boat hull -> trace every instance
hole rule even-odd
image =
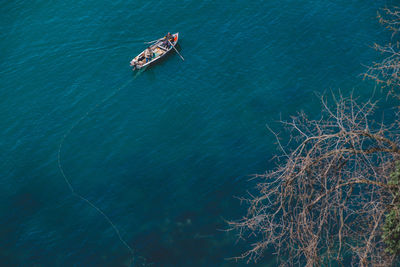
[[[162,58],[169,54],[171,50],[173,50],[176,45],[178,42],[179,37],[179,33],[177,33],[173,34],[174,38],[174,42],[171,42],[173,46],[166,47],[164,44],[164,40],[163,39],[159,40],[154,44],[150,46],[153,52],[153,56],[151,61],[147,62],[145,62],[146,60],[144,56],[145,49],[144,51],[143,51],[130,62],[132,67],[133,67],[133,70],[138,69],[142,69],[149,66],[158,61]]]

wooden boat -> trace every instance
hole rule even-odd
[[[154,43],[150,47],[153,52],[153,55],[150,61],[146,62],[146,59],[144,55],[145,54],[145,50],[143,51],[130,62],[130,66],[132,66],[134,70],[143,68],[155,62],[163,57],[173,49],[175,48],[170,45],[168,47],[168,43],[165,43],[165,39],[161,38]],[[172,43],[171,44],[174,46],[178,43],[179,33],[174,33],[176,34],[172,34],[174,38]]]

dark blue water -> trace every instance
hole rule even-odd
[[[310,1],[241,1],[237,0],[203,1],[4,1],[0,6],[0,183],[0,260],[3,266],[128,266],[131,256],[110,225],[95,209],[72,195],[59,170],[57,155],[62,138],[72,126],[76,125],[67,136],[61,150],[61,164],[74,189],[104,211],[116,225],[124,239],[135,251],[136,258],[142,257],[153,266],[244,266],[245,262],[226,261],[250,246],[243,242],[235,243],[236,235],[219,230],[226,229],[225,219],[237,219],[245,214],[245,209],[234,196],[244,196],[254,183],[248,181],[249,175],[264,172],[274,165],[268,160],[277,152],[272,135],[267,131],[266,124],[278,127],[275,121],[303,110],[317,116],[320,107],[316,93],[343,91],[345,95],[352,90],[363,99],[373,94],[373,84],[361,80],[359,74],[378,56],[369,46],[388,37],[376,20],[377,9],[391,3],[387,1]],[[186,61],[173,54],[155,66],[135,76],[129,68],[129,61],[146,47],[143,43],[160,37],[168,31],[180,33],[180,51]],[[271,264],[273,257],[268,253],[259,266]]]

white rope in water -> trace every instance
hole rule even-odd
[[[88,204],[103,216],[106,220],[111,226],[117,235],[122,244],[128,249],[132,257],[130,264],[131,265],[133,264],[135,256],[134,251],[127,243],[121,235],[117,227],[107,215],[98,207],[86,198],[81,195],[75,191],[72,185],[66,175],[62,167],[61,160],[61,153],[62,147],[66,139],[75,127],[76,127],[91,113],[97,108],[101,105],[108,101],[116,95],[120,91],[136,78],[141,72],[138,72],[133,79],[129,81],[117,89],[110,95],[97,104],[83,115],[80,119],[73,124],[69,130],[65,133],[60,142],[58,153],[58,166],[61,173],[72,194],[73,195],[79,198]]]

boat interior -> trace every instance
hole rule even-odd
[[[151,47],[151,48],[153,52],[153,56],[152,60],[153,60],[166,53],[169,49],[165,48],[162,44],[163,43],[158,43],[152,46]],[[145,64],[146,64],[146,60],[144,56],[144,50],[138,57],[137,62],[142,65]]]

